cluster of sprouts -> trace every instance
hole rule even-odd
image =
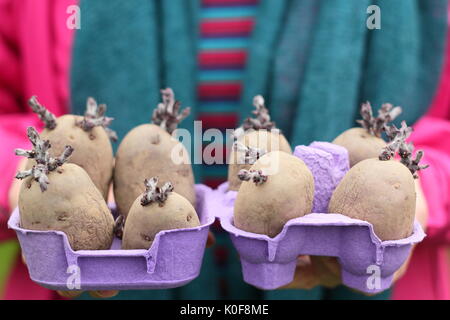
[[[95,127],[99,126],[104,128],[109,137],[113,142],[118,140],[117,134],[113,130],[108,127],[114,119],[110,117],[106,117],[105,115],[107,107],[106,104],[100,104],[98,105],[95,99],[90,96],[87,101],[86,109],[83,120],[77,122],[77,125],[85,131],[88,132],[92,130]]]
[[[146,189],[142,196],[141,201],[141,206],[146,206],[154,202],[159,204],[159,206],[163,206],[165,201],[167,200],[168,196],[174,189],[173,185],[169,182],[167,182],[161,187],[157,187],[158,181],[158,177],[154,177],[150,179],[145,179],[145,185]]]
[[[141,198],[141,205],[145,206],[149,205],[153,203],[157,203],[161,207],[163,206],[169,195],[174,189],[173,185],[169,182],[167,182],[161,187],[157,186],[158,182],[158,178],[156,177],[144,180],[145,190]],[[123,215],[119,215],[115,221],[113,232],[117,238],[122,239],[126,220]]]
[[[87,132],[91,131],[95,127],[100,126],[104,128],[107,133],[109,138],[114,141],[117,141],[118,138],[116,133],[108,127],[114,119],[109,117],[104,116],[107,108],[105,104],[98,105],[94,98],[88,98],[87,105],[83,120],[77,122],[77,125],[85,131]],[[56,128],[57,124],[55,115],[51,113],[48,109],[39,103],[36,96],[32,96],[28,103],[34,113],[36,113],[44,124],[46,128],[52,130]]]
[[[32,96],[29,100],[28,103],[34,113],[36,113],[44,124],[46,128],[51,130],[56,128],[56,119],[55,115],[50,112],[47,108],[41,105],[38,101],[36,96]]]
[[[390,141],[383,149],[380,155],[379,154],[379,159],[383,161],[389,160],[394,157],[397,152],[400,158],[400,162],[408,168],[415,179],[418,178],[417,172],[421,170],[426,169],[429,165],[419,165],[420,162],[424,154],[422,150],[417,151],[414,159],[413,156],[414,147],[412,143],[407,143],[406,140],[410,135],[412,131],[412,128],[407,126],[406,122],[403,121],[400,128],[397,128],[394,124],[386,128],[386,133]]]
[[[46,191],[49,183],[48,174],[64,164],[70,156],[74,149],[70,146],[66,146],[64,150],[60,156],[56,158],[50,157],[49,150],[51,147],[49,140],[42,140],[34,127],[28,127],[27,132],[28,137],[32,144],[33,148],[32,150],[15,149],[15,155],[26,157],[26,158],[35,160],[36,164],[31,169],[19,172],[15,175],[17,179],[24,179],[30,176],[39,183],[40,188],[42,192]]]
[[[377,137],[381,137],[382,133],[386,130],[388,123],[393,121],[402,111],[402,108],[398,106],[394,107],[392,104],[386,103],[378,110],[378,116],[376,117],[373,116],[372,108],[370,103],[366,102],[361,105],[360,113],[363,119],[361,120],[357,120],[358,123],[372,135]]]
[[[264,174],[262,170],[249,170],[241,169],[238,174],[238,178],[242,181],[253,181],[256,185],[260,185],[266,182],[268,178],[269,177],[265,174]]]
[[[233,136],[237,138],[241,136],[245,132],[248,130],[271,130],[276,128],[275,123],[271,121],[271,118],[268,110],[265,106],[265,99],[260,95],[258,95],[253,98],[253,104],[256,109],[252,112],[255,116],[254,118],[250,117],[245,119],[241,127],[237,128],[233,134]]]
[[[166,88],[168,89],[161,90],[162,98],[162,103],[159,103],[156,109],[154,109],[152,117],[152,122],[159,126],[170,134],[177,129],[178,124],[184,119],[189,116],[190,112],[190,108],[185,108],[180,113],[181,103],[175,99],[174,91],[170,88]]]

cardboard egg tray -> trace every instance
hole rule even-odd
[[[120,250],[122,240],[115,238],[110,250],[88,250],[72,251],[65,233],[56,231],[39,231],[27,230],[20,228],[20,218],[18,208],[14,211],[8,222],[8,226],[16,231],[27,265],[31,279],[44,287],[55,290],[116,290],[139,289],[164,289],[182,286],[190,282],[198,276],[201,268],[209,228],[215,219],[214,215],[207,210],[206,199],[213,193],[211,189],[203,185],[196,185],[197,209],[201,225],[195,228],[162,231],[157,234],[151,248],[147,250]]]

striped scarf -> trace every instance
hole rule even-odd
[[[198,46],[198,82],[197,86],[198,104],[198,119],[202,121],[202,129],[217,128],[224,133],[226,129],[232,129],[238,127],[238,115],[248,50],[254,25],[254,20],[257,10],[258,0],[203,0],[200,12],[200,32]],[[226,179],[227,172],[227,166],[223,164],[204,166],[203,174],[204,182],[211,187],[215,187]],[[225,161],[226,150],[224,145],[223,157]]]

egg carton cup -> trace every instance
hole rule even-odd
[[[340,263],[342,284],[362,292],[375,294],[391,287],[394,274],[406,260],[414,244],[423,240],[425,234],[419,223],[415,222],[413,233],[408,238],[392,241],[381,241],[374,232],[372,224],[365,221],[350,218],[341,214],[327,213],[328,204],[334,190],[348,170],[348,154],[344,148],[329,143],[315,142],[308,146],[298,146],[293,153],[305,162],[314,175],[315,191],[313,206],[313,213],[287,221],[280,234],[273,238],[241,230],[233,225],[233,209],[237,191],[228,191],[228,183],[221,184],[208,201],[211,212],[215,212],[220,221],[222,228],[228,232],[234,245],[240,256],[244,281],[260,289],[269,290],[277,289],[293,281],[298,255],[306,255],[336,257]]]
[[[13,212],[8,222],[8,227],[16,231],[27,265],[31,279],[44,287],[54,290],[119,290],[142,289],[165,289],[179,287],[187,284],[199,275],[210,225],[214,222],[215,218],[212,212],[208,212],[205,199],[211,195],[212,190],[205,185],[196,185],[197,212],[201,223],[200,227],[192,228],[162,231],[157,234],[150,249],[130,250],[121,250],[121,239],[115,238],[110,250],[85,250],[73,251],[64,232],[56,231],[41,231],[27,230],[20,227],[20,218],[18,208]]]

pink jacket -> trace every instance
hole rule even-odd
[[[68,111],[68,78],[73,31],[66,29],[67,7],[78,0],[50,0],[46,1],[26,0],[0,0],[0,165],[2,172],[0,183],[0,241],[14,236],[6,227],[7,216],[10,210],[8,206],[8,191],[16,170],[18,159],[13,152],[15,148],[29,146],[24,131],[30,125],[41,126],[35,115],[31,114],[26,104],[27,99],[32,95],[37,95],[42,103],[58,116]],[[416,248],[407,274],[396,285],[394,297],[398,299],[450,299],[449,276],[450,271],[446,251],[450,241],[450,44],[446,64],[439,89],[431,109],[415,126],[413,139],[417,147],[426,151],[424,162],[432,165],[422,175],[421,182],[429,205],[430,213],[427,239]],[[19,259],[6,288],[6,298],[37,299],[46,299],[55,298],[53,293],[35,284],[30,280],[25,267]]]
[[[420,181],[427,201],[429,212],[429,216],[427,228],[427,238],[417,246],[412,257],[408,271],[396,284],[393,299],[450,299],[450,174],[450,32],[448,33],[446,59],[439,87],[429,112],[416,123],[411,138],[417,148],[426,151],[422,162],[431,165],[421,174]]]
[[[27,106],[27,99],[33,95],[37,95],[42,103],[58,116],[68,112],[68,77],[72,37],[73,32],[66,27],[66,20],[69,15],[66,12],[68,5],[77,4],[77,0],[50,0],[46,1],[26,0],[0,0],[0,159],[1,174],[0,187],[0,241],[14,237],[13,233],[5,227],[10,210],[8,206],[8,191],[12,180],[15,174],[19,158],[13,154],[16,147],[29,147],[25,133],[26,127],[32,125],[40,128],[41,124]],[[5,299],[50,299],[57,298],[56,294],[35,284],[30,280],[26,268],[18,258],[6,287]]]
[[[14,148],[28,146],[27,139],[25,133],[26,127],[31,125],[41,127],[41,124],[27,106],[27,99],[33,95],[37,95],[40,101],[54,113],[58,115],[66,113],[68,109],[68,74],[72,37],[72,33],[66,26],[66,20],[68,16],[66,12],[67,6],[78,2],[74,0],[43,1],[25,0],[18,1],[0,0],[0,133],[0,163],[2,170],[2,176],[0,184],[0,240],[10,235],[5,229],[8,210],[8,190],[16,169],[19,158],[14,155]]]

